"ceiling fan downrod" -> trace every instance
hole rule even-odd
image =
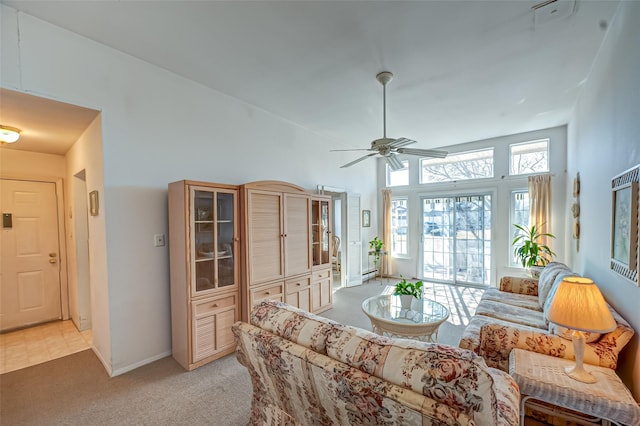
[[[382,84],[383,88],[383,139],[386,139],[386,84],[390,82],[393,78],[393,73],[386,71],[382,71],[376,75],[376,79]]]

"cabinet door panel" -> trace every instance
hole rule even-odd
[[[291,276],[308,272],[311,270],[311,248],[310,215],[310,197],[290,194],[284,194],[284,230],[285,276]]]
[[[237,311],[234,305],[233,307],[224,311],[220,311],[205,317],[197,318],[194,321],[193,358],[194,363],[206,358],[234,345],[234,339],[231,327],[237,319]]]
[[[284,277],[282,257],[282,244],[283,236],[281,220],[281,204],[282,194],[260,191],[249,191],[248,198],[248,252],[251,263],[249,285],[272,280]]]
[[[199,361],[215,353],[215,331],[216,327],[215,320],[215,314],[207,317],[196,319],[194,325],[193,348],[193,362]]]
[[[216,350],[220,351],[235,345],[234,336],[231,327],[237,320],[237,309],[233,309],[216,314]]]
[[[320,280],[318,281],[314,281],[311,286],[311,312],[319,312],[325,310],[331,306],[332,300],[332,282],[331,277],[327,279]]]

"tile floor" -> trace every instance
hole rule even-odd
[[[82,351],[91,347],[92,343],[92,334],[91,329],[80,333],[71,320],[52,322],[16,331],[0,334],[0,374],[6,373]]]

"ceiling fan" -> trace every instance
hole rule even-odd
[[[383,157],[389,165],[392,170],[400,170],[404,168],[403,163],[397,158],[396,154],[402,154],[415,155],[424,157],[443,158],[447,156],[448,152],[440,150],[422,149],[404,148],[408,145],[418,143],[414,140],[406,138],[399,138],[395,139],[386,137],[386,86],[393,78],[393,73],[384,71],[377,74],[376,79],[383,85],[383,137],[375,140],[371,142],[371,147],[367,149],[353,149],[331,150],[332,151],[372,151],[372,153],[366,155],[344,165],[341,168],[349,167],[375,155],[379,155]]]

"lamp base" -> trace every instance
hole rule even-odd
[[[583,368],[579,368],[577,364],[576,366],[570,367],[565,368],[566,374],[573,379],[585,383],[590,383],[588,384],[596,383],[597,379],[590,373]]]

